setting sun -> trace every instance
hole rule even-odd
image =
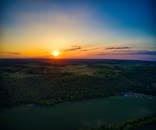
[[[54,50],[51,54],[55,57],[56,57],[60,55],[60,51],[58,50]]]

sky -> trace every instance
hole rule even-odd
[[[156,17],[156,13],[154,0],[1,0],[0,5],[0,58],[53,58],[51,54],[53,50],[59,50],[61,55],[57,58],[100,59],[124,59],[147,60],[156,60],[156,32],[154,23]]]

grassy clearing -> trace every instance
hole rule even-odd
[[[66,65],[68,66],[61,67],[61,71],[63,72],[72,73],[78,75],[82,75],[93,76],[95,74],[96,70],[87,66],[88,65]]]
[[[18,79],[28,78],[36,76],[40,76],[36,74],[29,74],[22,72],[16,72],[14,73],[8,73],[8,75],[7,75],[9,78]]]

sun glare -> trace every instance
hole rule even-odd
[[[54,50],[51,54],[55,57],[56,57],[60,55],[60,51],[58,50]]]

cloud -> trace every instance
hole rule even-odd
[[[96,55],[107,55],[107,53],[103,52],[99,52],[101,53],[97,53]]]
[[[156,51],[143,50],[136,50],[138,51],[130,52],[129,53],[129,54],[133,54],[146,55],[156,55]]]
[[[5,54],[14,55],[20,55],[22,53],[16,52],[0,52],[1,54]]]
[[[129,50],[127,51],[113,52],[109,53],[111,52],[100,52],[95,55],[119,55],[117,54],[122,55],[156,55],[156,51],[142,50]]]
[[[81,51],[85,51],[96,50],[100,48],[89,48],[87,49],[81,49]]]
[[[67,52],[70,51],[78,51],[76,50],[83,51],[90,51],[100,49],[100,48],[95,47],[89,48],[85,47],[85,48],[79,45],[74,45],[69,48],[63,50]]]
[[[105,49],[110,50],[124,49],[130,49],[132,47],[125,46],[123,47],[109,47]]]
[[[89,49],[81,49],[81,51],[89,51]]]
[[[74,45],[74,46],[69,47],[71,48],[65,49],[65,51],[73,51],[80,50],[82,47],[78,45]]]

